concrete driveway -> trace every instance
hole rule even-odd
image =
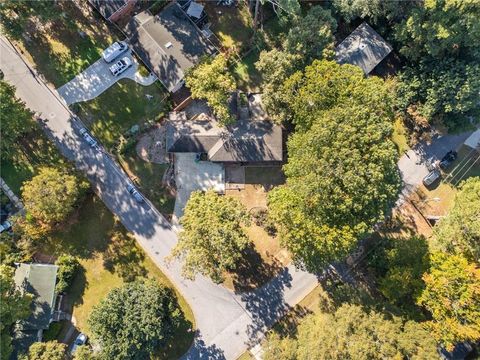
[[[111,74],[109,68],[115,61],[107,63],[101,58],[66,84],[57,89],[59,95],[63,98],[67,105],[79,102],[91,100],[97,97],[121,79],[125,78],[129,78],[145,86],[151,85],[156,80],[156,76],[142,77],[137,72],[138,64],[132,56],[130,49],[116,60],[126,56],[132,60],[133,65],[123,73],[116,77]]]
[[[192,192],[198,190],[205,191],[211,189],[223,194],[225,190],[225,171],[223,165],[205,161],[195,162],[195,153],[177,153],[175,156],[175,178],[177,189],[177,196],[175,202],[174,211],[172,219],[172,224],[178,227],[178,221],[183,214],[184,208]]]
[[[421,184],[423,179],[429,172],[427,165],[441,159],[449,150],[457,150],[473,132],[473,130],[457,134],[435,135],[429,143],[423,142],[420,143],[401,157],[398,163],[399,170],[404,184],[402,193],[405,197],[418,186]]]

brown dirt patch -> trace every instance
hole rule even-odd
[[[168,156],[166,152],[166,131],[165,126],[161,124],[157,124],[153,129],[143,135],[139,140],[136,146],[136,151],[139,157],[145,161],[159,164],[163,164],[168,162]]]

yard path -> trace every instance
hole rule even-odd
[[[166,264],[165,259],[177,241],[177,236],[167,221],[150,203],[142,205],[135,202],[126,190],[126,186],[129,181],[128,177],[106,153],[91,148],[80,135],[79,130],[83,125],[81,121],[65,107],[57,92],[47,87],[35,72],[14,49],[3,35],[0,39],[0,66],[6,80],[17,88],[16,94],[34,111],[40,114],[44,131],[56,144],[65,157],[75,161],[77,167],[86,174],[96,192],[110,210],[118,216],[127,229],[134,234],[138,242],[161,270],[165,273],[186,299],[193,311],[197,326],[197,335],[194,344],[183,359],[236,359],[249,347],[262,338],[267,328],[271,326],[293,306],[306,296],[319,283],[315,275],[299,270],[292,266],[287,267],[275,278],[258,290],[239,295],[199,275],[195,281],[184,280],[181,274],[181,263],[176,261]]]

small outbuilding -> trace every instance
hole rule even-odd
[[[107,20],[111,22],[115,22],[128,15],[134,10],[137,0],[88,0],[91,5]]]
[[[335,50],[336,56],[336,61],[340,64],[350,64],[358,66],[363,70],[366,75],[370,74],[376,66],[380,64],[390,53],[392,51],[392,47],[369,25],[365,22],[364,22],[359,26],[337,46]]]

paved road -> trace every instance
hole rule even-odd
[[[91,100],[95,98],[104,92],[112,86],[118,81],[125,78],[129,78],[144,86],[151,85],[156,80],[155,76],[144,77],[138,74],[138,64],[131,54],[131,50],[123,54],[117,60],[126,56],[133,62],[132,66],[119,76],[112,75],[109,69],[115,61],[111,63],[107,63],[101,58],[78,75],[66,84],[57,89],[59,95],[63,98],[67,105],[79,102]]]
[[[264,334],[265,329],[269,327],[287,311],[289,307],[295,305],[317,285],[317,277],[290,266],[264,287],[253,292],[242,294],[236,294],[200,276],[194,281],[184,280],[181,275],[179,262],[165,263],[164,259],[178,240],[176,234],[171,228],[170,224],[151,206],[137,204],[125,190],[128,178],[107,155],[90,147],[79,134],[80,122],[62,103],[57,93],[49,89],[23,61],[5,39],[0,37],[0,67],[4,73],[6,81],[16,86],[18,96],[34,111],[40,113],[45,130],[66,157],[75,161],[78,168],[86,174],[96,192],[109,208],[135,236],[138,242],[156,264],[171,280],[189,303],[195,316],[198,332],[194,345],[183,359],[235,359]]]

